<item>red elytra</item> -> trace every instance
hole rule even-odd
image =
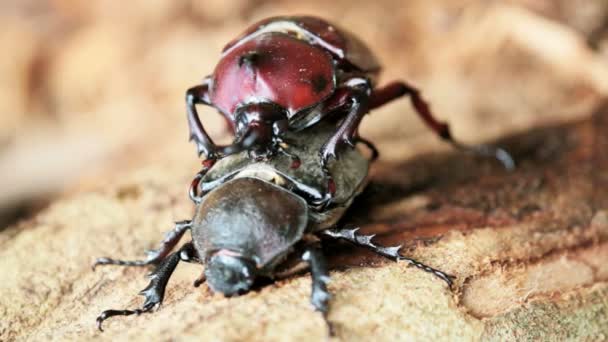
[[[237,107],[250,102],[260,102],[265,101],[274,103],[285,109],[289,117],[296,115],[301,111],[315,105],[329,97],[334,91],[336,82],[333,62],[331,56],[323,50],[309,44],[303,41],[285,34],[270,32],[252,38],[228,51],[222,58],[215,69],[212,80],[212,86],[209,93],[211,101],[223,114],[229,116],[236,111]]]
[[[293,35],[313,45],[317,45],[332,54],[343,67],[348,67],[368,72],[376,72],[380,71],[380,66],[377,59],[368,47],[355,36],[349,32],[320,18],[308,16],[281,16],[279,17],[273,17],[262,20],[252,25],[240,35],[225,46],[222,52],[225,54],[229,52],[231,48],[254,36],[268,32],[281,32]]]

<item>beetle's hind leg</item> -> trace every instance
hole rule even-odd
[[[144,266],[152,264],[157,264],[166,257],[179,241],[187,230],[191,228],[192,224],[190,220],[176,222],[174,229],[166,233],[165,237],[161,243],[160,247],[156,250],[146,251],[147,256],[145,260],[139,260],[129,261],[114,259],[103,257],[96,260],[92,266],[94,271],[97,265],[110,265],[133,266]]]
[[[311,270],[312,282],[311,303],[315,309],[321,313],[327,325],[330,337],[334,334],[332,325],[327,316],[329,309],[329,300],[332,298],[328,291],[327,286],[330,279],[328,268],[319,243],[315,243],[307,246],[302,256],[302,260],[308,264]]]
[[[373,91],[370,100],[370,110],[381,106],[404,95],[408,95],[416,112],[426,125],[438,135],[442,139],[448,142],[456,148],[465,152],[484,157],[489,157],[494,158],[503,164],[507,170],[511,170],[515,168],[515,162],[509,153],[505,150],[496,146],[486,145],[468,145],[455,140],[450,131],[449,125],[444,122],[438,121],[434,116],[428,104],[421,95],[418,89],[401,81],[396,81]]]
[[[359,246],[365,247],[387,258],[397,261],[404,261],[416,267],[432,274],[446,282],[451,289],[455,277],[410,258],[404,256],[399,253],[402,246],[387,247],[379,246],[373,243],[372,240],[375,235],[364,235],[358,234],[359,228],[346,228],[344,229],[330,229],[322,231],[323,235],[333,238],[342,239]]]
[[[128,310],[116,310],[112,309],[103,311],[96,319],[98,330],[103,331],[102,326],[103,322],[107,319],[114,316],[120,316],[139,315],[153,310],[161,304],[163,300],[166,286],[179,261],[194,262],[200,262],[193,247],[192,243],[187,243],[177,252],[171,254],[161,261],[153,272],[149,276],[150,282],[146,288],[139,293],[145,297],[145,301],[140,309]]]

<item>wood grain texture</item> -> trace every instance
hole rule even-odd
[[[326,246],[333,266],[331,290],[334,295],[330,317],[337,325],[337,340],[398,339],[551,339],[578,338],[596,340],[608,334],[607,276],[608,235],[607,184],[608,108],[602,107],[589,120],[545,128],[502,139],[520,163],[516,172],[508,173],[492,162],[476,160],[454,153],[424,156],[402,164],[378,163],[373,183],[346,217],[368,233],[378,233],[378,241],[389,244],[405,243],[408,254],[457,276],[455,292],[450,292],[441,281],[415,269],[388,262],[361,250],[339,244]],[[135,258],[143,248],[154,246],[164,228],[169,226],[172,219],[187,217],[192,208],[178,183],[186,184],[186,175],[152,167],[119,184],[110,184],[102,191],[79,194],[56,202],[42,214],[3,233],[0,253],[1,285],[0,314],[10,320],[2,320],[0,331],[5,340],[79,339],[124,340],[172,339],[247,340],[323,340],[325,332],[321,318],[310,310],[308,302],[310,279],[307,275],[291,278],[238,298],[225,298],[191,286],[200,269],[182,264],[169,285],[164,305],[154,314],[110,320],[103,335],[95,330],[94,317],[108,307],[136,307],[141,301],[135,294],[145,286],[144,270],[105,267],[93,273],[88,266],[93,257],[108,254]],[[404,175],[420,175],[413,181]]]

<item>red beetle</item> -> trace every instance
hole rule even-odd
[[[417,89],[401,81],[392,82],[382,87],[375,87],[375,80],[380,70],[377,60],[371,51],[358,39],[346,31],[321,19],[308,16],[283,16],[265,19],[253,25],[223,49],[222,56],[212,75],[208,76],[201,85],[189,89],[186,94],[191,140],[195,141],[199,154],[211,160],[245,149],[255,152],[257,156],[268,156],[278,151],[284,152],[281,137],[286,130],[297,131],[304,129],[327,117],[335,120],[337,129],[319,151],[324,169],[331,158],[337,158],[336,151],[344,145],[353,146],[360,141],[370,147],[376,157],[377,153],[372,143],[358,136],[357,129],[362,118],[369,111],[404,95],[409,95],[418,114],[434,132],[457,147],[478,154],[496,157],[509,169],[514,166],[512,158],[502,149],[486,146],[467,146],[454,141],[447,124],[437,121]],[[217,146],[205,131],[198,116],[195,104],[204,104],[214,107],[225,116],[235,136],[235,141],[230,146]]]

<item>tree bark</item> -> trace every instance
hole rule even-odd
[[[148,284],[144,269],[112,267],[89,268],[96,257],[143,258],[143,250],[155,248],[175,221],[192,218],[193,206],[186,193],[198,162],[188,140],[182,100],[184,90],[213,69],[222,46],[253,20],[275,14],[312,13],[355,32],[378,53],[386,72],[379,84],[402,78],[422,89],[438,117],[451,123],[455,136],[469,142],[505,135],[497,144],[512,152],[519,167],[508,173],[496,161],[477,159],[457,152],[427,153],[442,148],[414,115],[406,99],[374,111],[363,122],[361,134],[378,145],[382,158],[372,166],[371,182],[344,217],[343,225],[358,226],[385,246],[403,244],[405,254],[457,277],[452,291],[433,275],[340,242],[324,245],[332,269],[330,318],[339,341],[450,340],[496,341],[513,340],[607,340],[608,327],[608,104],[584,114],[608,94],[607,42],[605,8],[588,1],[498,1],[414,1],[388,0],[355,3],[351,0],[281,1],[208,0],[189,7],[178,2],[40,2],[39,10],[24,2],[24,18],[0,21],[5,58],[0,60],[1,105],[16,102],[0,114],[0,219],[7,209],[58,190],[80,178],[85,164],[102,176],[64,196],[30,219],[0,230],[0,341],[93,340],[326,341],[326,325],[309,303],[310,275],[306,273],[267,285],[240,297],[226,298],[191,284],[202,272],[200,265],[180,264],[168,285],[162,308],[152,314],[108,319],[101,334],[94,322],[101,310],[140,307],[144,299],[136,294]],[[214,138],[225,131],[223,118],[208,111],[202,119]],[[6,2],[0,13],[10,15],[18,5]]]
[[[373,169],[372,183],[347,214],[345,224],[359,225],[364,233],[377,233],[379,243],[404,244],[407,254],[457,277],[452,292],[443,282],[425,272],[385,260],[349,245],[335,244],[324,246],[332,265],[330,290],[333,294],[329,318],[336,326],[336,340],[440,339],[445,340],[600,340],[608,336],[608,193],[608,107],[604,106],[585,121],[542,128],[509,137],[498,142],[512,151],[518,163],[517,171],[508,172],[492,161],[473,159],[456,152],[421,156],[401,163],[379,162]],[[183,190],[190,175],[173,168],[151,167],[127,175],[123,181],[104,185],[104,189],[65,197],[31,220],[5,230],[0,234],[0,293],[0,340],[172,340],[323,340],[327,333],[321,317],[309,306],[310,276],[306,274],[277,282],[240,297],[227,298],[209,293],[204,285],[196,290],[191,284],[201,270],[193,265],[181,265],[169,283],[163,307],[151,314],[108,320],[104,334],[96,331],[95,318],[105,308],[138,308],[142,299],[135,294],[146,285],[145,269],[105,267],[92,272],[89,265],[96,256],[140,257],[144,248],[154,247],[173,220],[186,219],[193,208]]]

